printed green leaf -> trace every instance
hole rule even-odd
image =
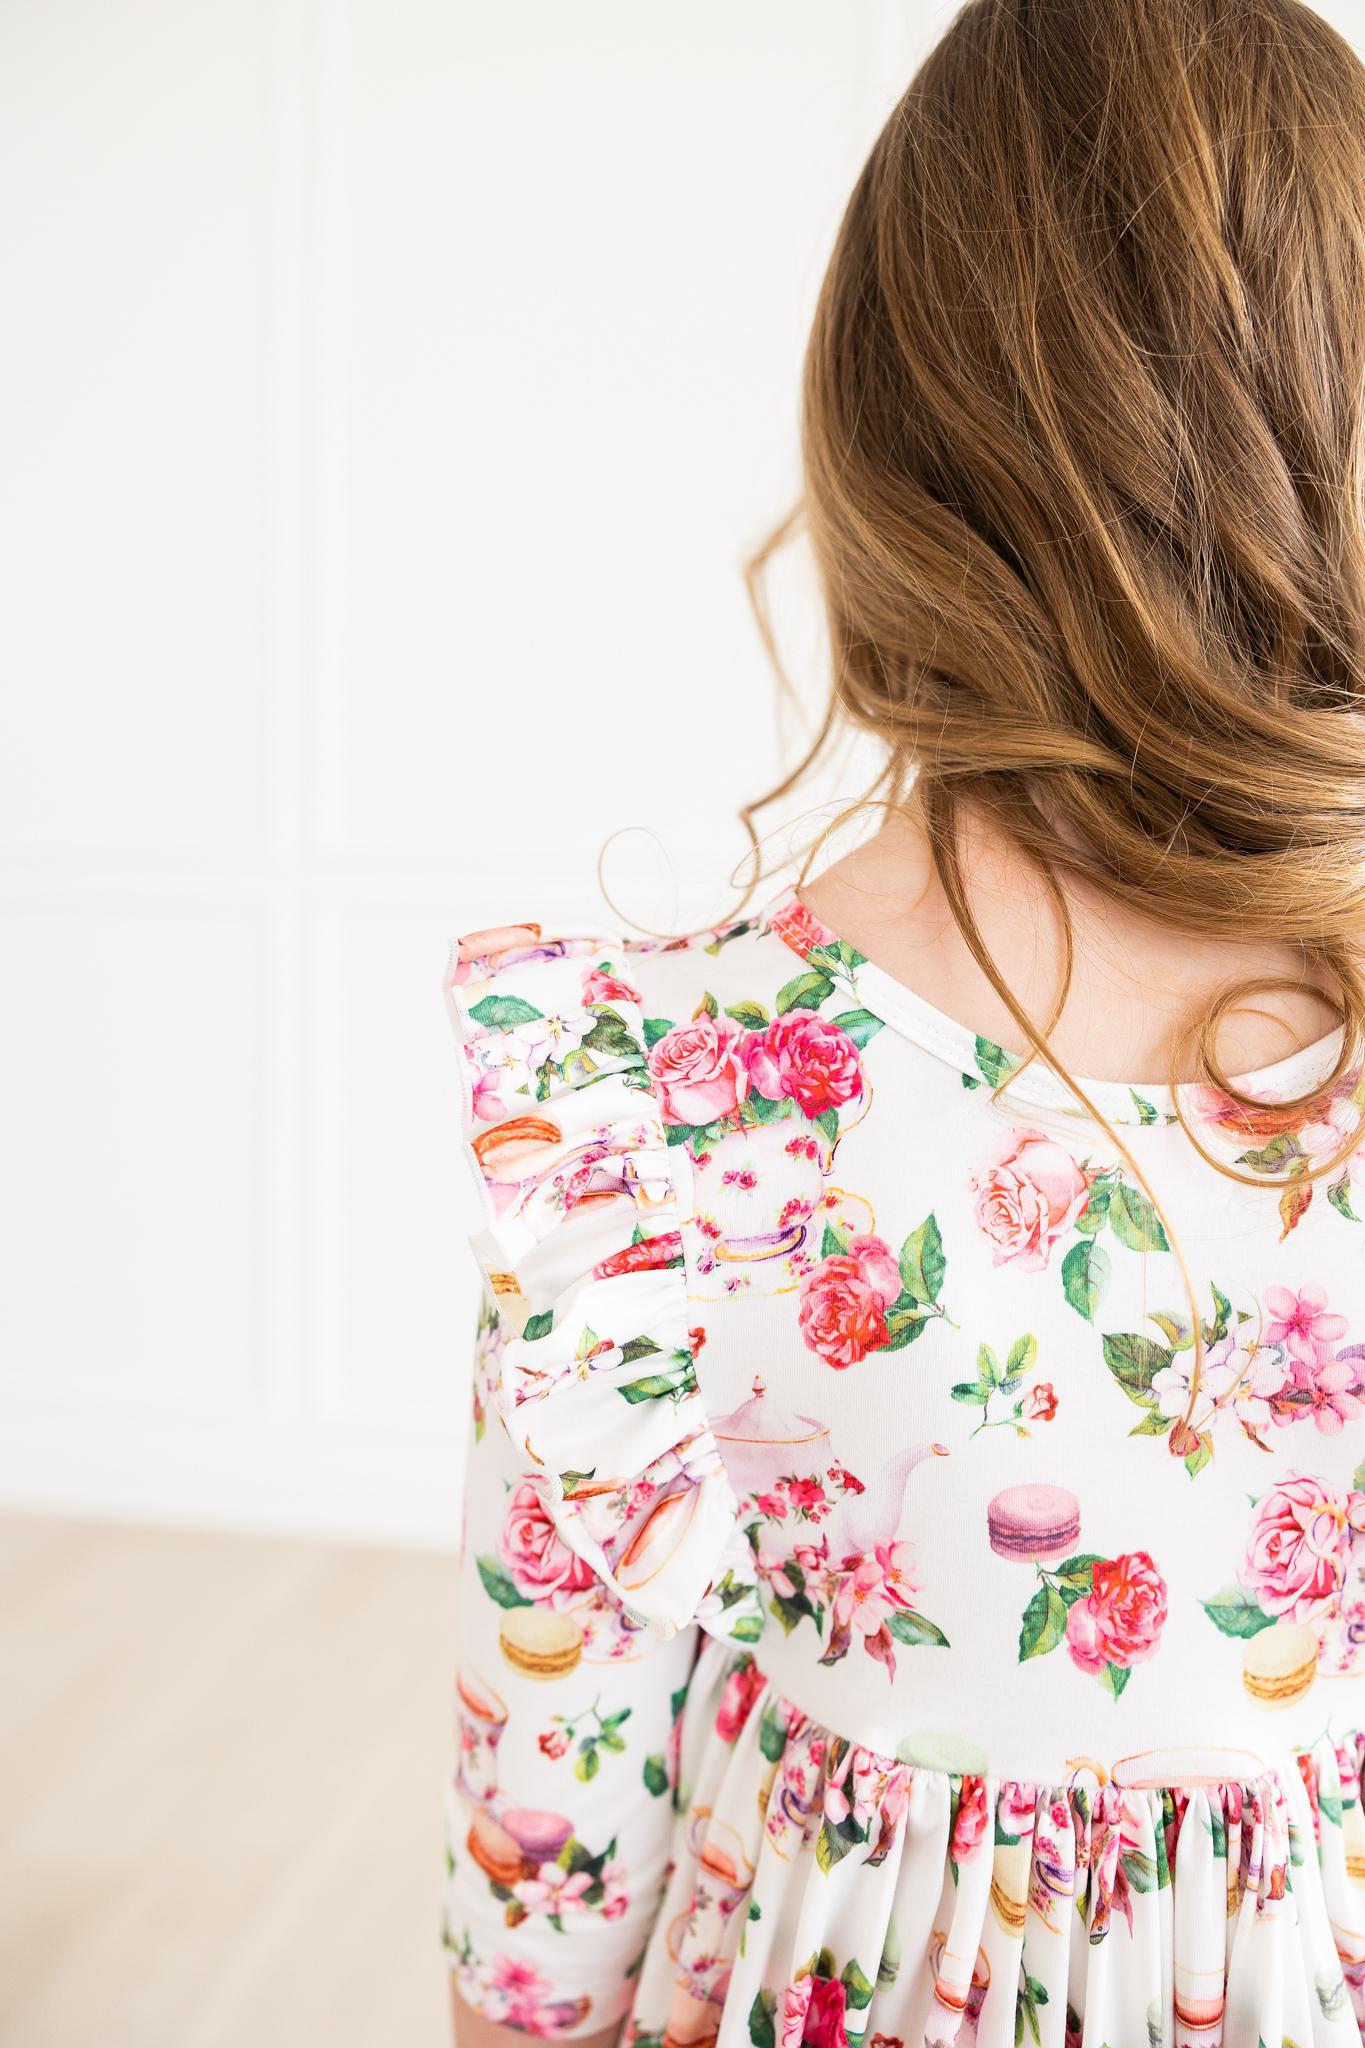
[[[1170,1364],[1170,1354],[1153,1340],[1136,1333],[1110,1333],[1103,1337],[1103,1355],[1109,1370],[1129,1399],[1142,1406],[1153,1406],[1152,1382],[1156,1373]]]
[[[638,1041],[617,1012],[607,1008],[599,1013],[595,1024],[580,1042],[580,1048],[599,1053],[609,1057],[627,1058],[638,1057]]]
[[[741,1107],[741,1124],[765,1125],[792,1116],[796,1108],[791,1098],[784,1096],[775,1098],[767,1097],[752,1088]]]
[[[822,1236],[820,1254],[822,1260],[829,1257],[843,1255],[847,1250],[847,1240],[844,1234],[833,1224],[826,1222]]]
[[[883,1028],[883,1020],[864,1008],[856,1008],[842,1013],[831,1020],[837,1025],[861,1048]]]
[[[1014,1063],[1009,1054],[997,1044],[978,1035],[975,1040],[975,1054],[978,1070],[986,1081],[993,1087],[1007,1074],[1012,1071]]]
[[[839,1118],[837,1109],[831,1107],[810,1120],[821,1130],[832,1146],[839,1134]]]
[[[756,1994],[748,2014],[748,2031],[753,2048],[775,2048],[775,1992],[763,1986]]]
[[[840,1980],[845,1986],[847,2006],[860,2011],[870,2004],[873,1993],[873,1987],[855,1960],[850,1960],[841,1973]]]
[[[1343,1173],[1339,1179],[1331,1184],[1328,1190],[1328,1203],[1348,1221],[1356,1222],[1360,1221],[1351,1206],[1351,1185],[1349,1173]]]
[[[761,1752],[767,1761],[776,1762],[781,1759],[786,1745],[785,1725],[782,1717],[771,1703],[764,1710],[759,1726],[759,1740]]]
[[[734,1004],[726,1006],[725,1014],[748,1029],[761,1030],[769,1023],[769,1014],[763,1005],[751,999],[744,999]]]
[[[1159,1878],[1156,1860],[1142,1851],[1131,1851],[1121,1856],[1120,1862],[1131,1889],[1138,1893],[1147,1893],[1158,1888]]]
[[[1020,1379],[1032,1369],[1037,1357],[1037,1343],[1032,1334],[1026,1334],[1015,1340],[1008,1355],[1005,1377],[1012,1380]]]
[[[629,1403],[634,1406],[647,1401],[668,1397],[679,1398],[694,1391],[696,1385],[694,1369],[689,1361],[670,1372],[647,1375],[637,1380],[618,1386],[616,1391]]]
[[[888,1618],[887,1627],[894,1640],[907,1647],[949,1647],[949,1641],[944,1632],[924,1616],[913,1610],[896,1611]]]
[[[670,1020],[654,1017],[646,1017],[643,1021],[643,1034],[646,1048],[650,1049],[662,1039],[672,1027]]]
[[[1099,1675],[1100,1681],[1111,1692],[1116,1700],[1120,1697],[1131,1676],[1131,1668],[1119,1666],[1112,1663],[1106,1663]]]
[[[550,1333],[553,1327],[554,1317],[553,1310],[547,1310],[528,1317],[522,1333],[526,1341],[534,1341]]]
[[[532,1601],[522,1594],[498,1561],[492,1555],[483,1555],[476,1558],[477,1568],[486,1593],[500,1606],[507,1609],[533,1605]]]
[[[894,1350],[902,1348],[919,1337],[927,1326],[928,1317],[913,1303],[908,1295],[902,1294],[884,1316],[888,1337],[885,1349]]]
[[[984,1405],[988,1403],[994,1391],[993,1386],[980,1381],[955,1383],[950,1390],[952,1399]]]
[[[1096,1237],[1080,1238],[1066,1253],[1060,1268],[1064,1295],[1069,1304],[1088,1321],[1093,1321],[1096,1310],[1107,1287],[1111,1272],[1111,1263],[1108,1253]]]
[[[1129,1432],[1129,1436],[1164,1436],[1168,1434],[1174,1422],[1174,1417],[1161,1414],[1156,1408],[1148,1408]]]
[[[1234,1585],[1217,1593],[1210,1599],[1201,1603],[1206,1614],[1225,1635],[1236,1638],[1250,1638],[1274,1624],[1275,1617],[1267,1613],[1238,1586]]]
[[[1024,1611],[1020,1630],[1018,1661],[1022,1662],[1049,1653],[1063,1641],[1066,1628],[1066,1606],[1056,1588],[1050,1584],[1043,1584],[1034,1594]]]
[[[595,1743],[589,1740],[582,1749],[575,1763],[575,1774],[583,1783],[589,1783],[595,1778],[600,1766],[600,1761]]]
[[[471,1007],[469,1014],[481,1024],[489,1028],[510,1028],[542,1018],[544,1013],[519,996],[490,994]]]
[[[900,1269],[906,1290],[918,1302],[937,1302],[945,1275],[946,1263],[936,1216],[931,1212],[921,1225],[904,1240],[899,1255]]]
[[[1059,1585],[1063,1598],[1069,1600],[1091,1591],[1094,1566],[1104,1561],[1099,1553],[1078,1553],[1054,1568],[1050,1576]]]
[[[1135,1251],[1168,1251],[1169,1245],[1164,1228],[1153,1204],[1142,1190],[1120,1182],[1114,1187],[1109,1206],[1109,1224],[1122,1244]]]
[[[595,1467],[584,1471],[570,1468],[560,1472],[559,1476],[563,1492],[566,1497],[571,1497],[582,1484],[593,1479],[595,1475]]]
[[[809,969],[789,980],[778,992],[774,1003],[777,1014],[785,1014],[794,1009],[816,1009],[833,994],[834,984],[827,975]]]
[[[621,1347],[622,1362],[635,1362],[644,1357],[660,1355],[661,1347],[655,1340],[645,1336],[636,1336],[626,1341]]]
[[[1207,1435],[1201,1434],[1194,1448],[1185,1455],[1183,1461],[1186,1470],[1191,1478],[1195,1477],[1212,1461],[1213,1449],[1211,1441]]]
[[[643,1782],[648,1792],[655,1797],[662,1797],[669,1791],[668,1777],[665,1759],[662,1753],[652,1753],[645,1758],[642,1769]]]
[[[1154,1105],[1150,1101],[1139,1094],[1136,1089],[1130,1088],[1129,1092],[1138,1111],[1139,1121],[1144,1125],[1151,1125],[1157,1123],[1158,1113]]]
[[[1101,1180],[1093,1183],[1085,1205],[1077,1218],[1075,1228],[1086,1234],[1096,1234],[1103,1226],[1107,1218],[1114,1186],[1114,1182]]]
[[[693,1014],[694,1018],[704,1013],[714,1020],[719,1015],[719,1007],[716,997],[708,990],[703,993],[702,997]]]
[[[1238,1163],[1248,1164],[1257,1174],[1271,1175],[1285,1171],[1290,1164],[1303,1156],[1299,1141],[1293,1134],[1281,1133],[1269,1140],[1266,1145],[1246,1152],[1238,1156]]]

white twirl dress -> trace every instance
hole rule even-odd
[[[466,1501],[443,1939],[462,1995],[495,2020],[538,2036],[574,2038],[626,2020],[634,2044],[774,2048],[978,2043],[978,2048],[1360,2048],[1365,2019],[1365,1166],[1310,1183],[1303,1170],[1360,1115],[1348,1084],[1325,1092],[1307,1123],[1274,1104],[1328,1074],[1339,1036],[1247,1079],[1256,1113],[1191,1084],[1184,1105],[1210,1148],[1273,1184],[1244,1188],[1199,1159],[1163,1086],[1087,1083],[1141,1164],[1183,1248],[1200,1305],[1205,1361],[1195,1386],[1188,1300],[1160,1216],[1112,1141],[1037,1064],[997,1091],[1017,1063],[871,965],[784,890],[758,915],[677,944],[543,933],[534,925],[472,933],[453,946],[446,991],[458,1037],[466,1142],[487,1214],[473,1245],[485,1277]]]

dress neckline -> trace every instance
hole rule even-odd
[[[766,901],[758,917],[763,928],[775,932],[814,967],[822,955],[835,957],[865,1012],[956,1068],[966,1087],[998,1085],[1025,1057],[1021,1052],[1003,1047],[941,1009],[854,947],[804,903],[795,884],[787,884]],[[1207,1083],[1102,1079],[1076,1075],[1079,1086],[1109,1121],[1142,1126],[1165,1125],[1178,1121],[1177,1102],[1191,1121],[1197,1118],[1201,1097],[1214,1093]],[[1229,1076],[1244,1092],[1271,1101],[1294,1097],[1329,1075],[1340,1047],[1344,1027],[1340,1026],[1272,1063]],[[1038,1058],[1010,1084],[1007,1100],[1085,1117],[1089,1114],[1060,1078]]]

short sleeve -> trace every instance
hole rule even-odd
[[[592,936],[547,939],[532,925],[469,934],[452,947],[444,986],[457,1039],[463,1139],[485,1219],[470,1241],[485,1282],[467,1472],[457,1620],[456,1763],[447,1797],[445,1938],[460,1993],[491,2019],[538,2034],[592,2033],[621,2019],[658,1905],[671,1845],[674,1736],[700,1638],[695,1615],[737,1525],[736,1503],[699,1398],[680,1232],[687,1157],[669,1144],[648,1068],[643,1011],[623,944]]]

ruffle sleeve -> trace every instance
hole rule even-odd
[[[459,1044],[465,1142],[486,1216],[470,1243],[510,1336],[503,1349],[500,1415],[541,1488],[546,1510],[564,1542],[595,1571],[635,1622],[666,1638],[692,1621],[714,1581],[743,1563],[736,1502],[699,1394],[694,1363],[705,1332],[690,1323],[680,1226],[687,1204],[690,1167],[684,1147],[670,1146],[648,1067],[645,1020],[625,941],[588,935],[547,938],[531,924],[471,932],[452,944],[444,987]]]

